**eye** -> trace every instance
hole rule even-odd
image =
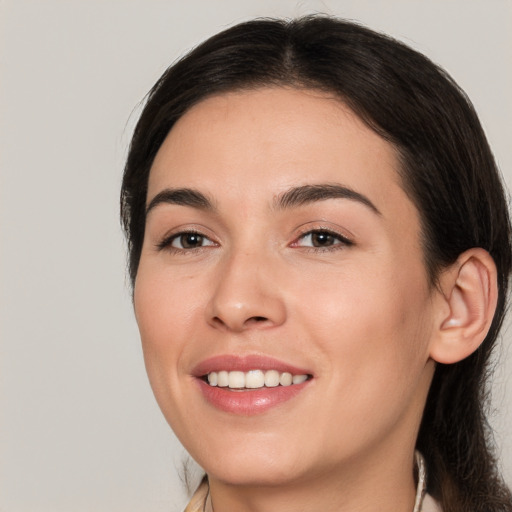
[[[354,244],[345,237],[337,233],[326,230],[314,230],[303,234],[294,242],[293,246],[299,247],[328,248],[336,246],[349,246]]]
[[[211,240],[202,234],[195,232],[182,232],[173,235],[163,240],[158,246],[161,249],[166,248],[170,248],[178,250],[190,250],[197,249],[209,246],[213,246],[216,244]]]

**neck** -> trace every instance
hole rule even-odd
[[[299,479],[284,485],[233,486],[210,477],[210,489],[206,511],[211,512],[226,512],[234,510],[241,512],[266,512],[270,510],[282,512],[349,512],[413,512],[416,492],[416,484],[414,480],[414,457],[410,451],[395,457],[390,457],[384,454],[378,458],[376,452],[347,464],[342,468],[326,468],[324,472]]]

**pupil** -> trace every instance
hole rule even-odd
[[[201,245],[202,240],[202,236],[192,233],[188,233],[181,236],[181,243],[184,248],[193,248]]]
[[[314,234],[313,235],[313,245],[316,246],[322,246],[331,245],[333,240],[333,236],[327,233],[316,233]]]

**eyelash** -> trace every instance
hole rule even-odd
[[[300,234],[290,246],[293,247],[301,247],[309,252],[323,252],[340,250],[354,245],[354,242],[342,235],[329,229],[318,228],[318,229],[307,230]],[[166,237],[156,245],[158,250],[168,250],[177,253],[183,253],[200,250],[209,247],[217,245],[216,243],[199,231],[191,230],[187,230],[170,235]],[[195,247],[173,247],[173,242],[186,235],[194,235],[210,242],[206,245]],[[319,246],[300,246],[299,242],[309,236],[315,235],[326,235],[334,240],[334,244],[323,247]]]
[[[339,233],[336,232],[329,229],[318,228],[316,229],[311,229],[303,232],[291,245],[293,247],[301,247],[307,251],[316,252],[321,252],[341,250],[354,245],[354,242]],[[328,245],[324,247],[306,246],[300,246],[298,241],[304,240],[306,237],[320,234],[329,236],[336,242],[332,245]]]
[[[158,250],[163,250],[165,249],[174,252],[184,253],[192,251],[196,251],[208,247],[216,245],[216,243],[199,231],[191,230],[179,232],[166,237],[156,245]],[[174,241],[182,237],[189,235],[194,235],[210,242],[209,244],[202,246],[197,247],[185,248],[173,247],[172,245]]]

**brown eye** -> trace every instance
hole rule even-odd
[[[349,246],[354,244],[350,240],[339,234],[324,230],[315,230],[303,234],[294,245],[299,247],[324,248],[328,248],[333,247],[340,248],[344,246]]]
[[[184,250],[189,249],[193,249],[214,245],[212,241],[206,237],[198,233],[192,232],[186,232],[174,236],[170,244],[171,247]]]
[[[311,234],[311,242],[313,247],[324,247],[333,245],[336,241],[335,237],[329,233],[325,232],[315,232]]]
[[[203,237],[200,235],[193,233],[186,233],[179,236],[175,241],[179,241],[181,248],[193,248],[198,247],[202,245]]]

